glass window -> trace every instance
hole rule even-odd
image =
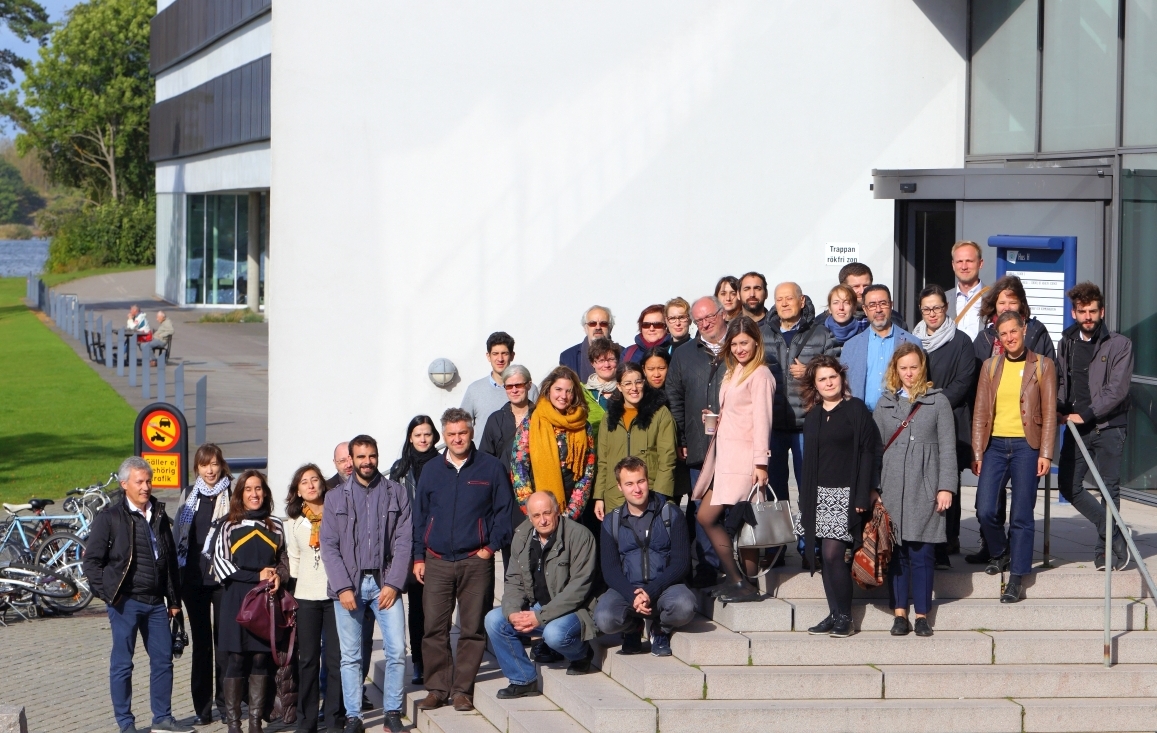
[[[1130,392],[1131,406],[1121,476],[1121,485],[1136,489],[1157,489],[1157,386],[1138,383],[1132,383]]]
[[[249,242],[248,231],[248,195],[236,196],[236,233],[236,303],[240,305],[247,304],[248,246]]]
[[[205,195],[188,195],[187,200],[187,233],[186,244],[187,248],[186,271],[186,304],[203,304],[205,295],[204,286],[204,271]]]
[[[1116,147],[1116,132],[1118,0],[1050,0],[1045,4],[1043,23],[1041,151],[1081,150]]]
[[[970,154],[1034,152],[1035,147],[1036,105],[1037,31],[1038,20],[1036,0],[975,0],[972,7],[972,33],[970,120]]]
[[[1122,155],[1121,191],[1120,276],[1119,320],[1121,331],[1133,341],[1136,374],[1157,378],[1157,290],[1153,286],[1153,273],[1157,272],[1157,154]]]
[[[1150,145],[1157,143],[1157,0],[1126,0],[1125,23],[1123,97],[1123,146]]]

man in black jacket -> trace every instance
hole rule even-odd
[[[655,657],[672,655],[670,640],[674,630],[689,623],[695,615],[696,597],[682,582],[691,562],[683,515],[677,507],[662,495],[649,490],[646,463],[638,457],[628,456],[615,465],[616,481],[625,498],[625,503],[606,515],[602,523],[601,551],[601,569],[609,588],[599,599],[595,612],[595,623],[601,633],[608,634],[623,632],[622,654],[641,654],[641,637],[645,619],[651,620],[651,652]]]
[[[151,496],[152,468],[145,460],[134,456],[123,461],[117,475],[125,496],[122,500],[104,509],[94,520],[84,556],[83,567],[93,593],[106,603],[113,641],[110,658],[110,691],[117,724],[122,733],[136,731],[135,718],[131,710],[133,657],[138,631],[144,639],[150,661],[150,700],[153,717],[151,731],[192,731],[176,723],[170,710],[173,677],[172,644],[169,620],[181,610],[177,556],[170,520],[162,503]]]
[[[722,304],[714,296],[704,296],[694,302],[690,313],[699,331],[696,337],[674,350],[665,386],[669,406],[677,426],[679,450],[690,469],[692,487],[697,481],[711,438],[704,430],[703,415],[704,411],[719,414],[719,391],[725,371],[722,363],[721,350],[727,327]],[[688,532],[694,536],[696,561],[695,586],[706,586],[714,584],[719,562],[711,543],[694,517],[697,503],[688,499]]]
[[[1058,348],[1058,425],[1064,426],[1066,419],[1075,423],[1115,505],[1120,506],[1120,467],[1126,436],[1130,399],[1129,394],[1133,365],[1132,342],[1122,334],[1111,332],[1104,322],[1104,299],[1100,288],[1091,282],[1083,282],[1068,291],[1075,323],[1064,331]],[[1089,468],[1075,441],[1067,434],[1060,454],[1059,481],[1061,494],[1095,526],[1099,536],[1094,553],[1094,565],[1099,570],[1104,570],[1106,559],[1105,517],[1106,509],[1093,493],[1082,486]],[[1121,570],[1129,565],[1130,553],[1119,526],[1115,526],[1113,542],[1113,570]]]
[[[427,462],[419,479],[413,511],[413,537],[414,577],[424,585],[423,600],[425,631],[422,646],[427,696],[417,704],[420,710],[431,710],[451,702],[457,711],[473,711],[474,681],[485,649],[484,618],[492,605],[494,574],[494,553],[511,542],[513,498],[508,469],[493,457],[474,449],[471,416],[459,408],[447,409],[441,417],[442,433],[447,447],[443,456]],[[450,633],[455,603],[458,607],[460,634],[456,654],[451,654]]]

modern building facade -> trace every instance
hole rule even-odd
[[[383,439],[383,460],[392,460],[409,418],[459,404],[465,384],[485,374],[484,339],[497,329],[515,336],[517,357],[538,381],[555,365],[559,351],[581,339],[580,316],[591,303],[609,305],[617,316],[616,341],[630,343],[636,315],[649,303],[710,293],[719,276],[757,270],[776,281],[793,280],[822,302],[839,268],[827,259],[830,246],[847,247],[895,289],[898,306],[913,322],[915,293],[929,281],[952,286],[947,257],[952,240],[1006,234],[1077,236],[1079,275],[1106,287],[1110,324],[1134,338],[1138,353],[1125,484],[1142,490],[1157,487],[1157,289],[1147,283],[1157,265],[1157,0],[910,0],[779,2],[578,2],[410,3],[388,0],[321,14],[305,2],[279,5],[273,44],[274,226],[279,254],[270,328],[270,467],[279,481],[305,460],[325,460],[332,444],[364,431]],[[440,357],[457,364],[462,385],[438,389],[426,375],[429,364]],[[992,251],[983,276],[991,282],[997,256]],[[317,346],[332,358],[303,358]]]
[[[157,293],[174,304],[195,306],[262,307],[269,249],[270,111],[272,16],[270,0],[160,0],[151,28],[150,68],[156,79],[156,102],[151,111],[150,157],[156,164],[157,220]]]

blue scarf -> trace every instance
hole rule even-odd
[[[184,568],[188,546],[188,532],[181,533],[181,529],[192,524],[201,497],[215,498],[223,491],[227,490],[231,484],[228,476],[223,476],[213,487],[209,487],[201,477],[198,478],[185,503],[179,510],[177,523],[178,529],[178,535],[182,537],[178,551],[178,563],[180,567]]]
[[[868,325],[867,319],[861,319],[853,317],[848,323],[841,325],[836,322],[833,316],[829,315],[826,319],[824,324],[832,334],[834,338],[842,344],[846,342],[866,329]]]

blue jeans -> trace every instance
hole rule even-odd
[[[1017,575],[1026,575],[1032,572],[1035,525],[1034,511],[1037,497],[1038,479],[1036,474],[1039,451],[1030,447],[1025,438],[1004,438],[993,436],[985,450],[977,490],[978,518],[991,555],[995,557],[1011,552],[1010,573]],[[1011,507],[1009,513],[1009,534],[1007,539],[998,518],[998,497],[1001,489],[1011,478]]]
[[[378,609],[379,585],[373,575],[363,575],[360,589],[355,589],[356,608],[351,611],[344,609],[339,601],[334,601],[338,634],[341,650],[341,682],[347,716],[362,718],[361,707],[364,678],[362,656],[363,626],[368,605],[382,631],[386,665],[383,710],[402,710],[405,669],[405,616],[400,592],[394,604],[388,609]]]
[[[653,599],[652,606],[654,613],[649,617],[652,621],[652,634],[656,622],[663,633],[671,634],[675,629],[687,624],[694,618],[696,611],[696,597],[684,584],[675,584],[663,590],[658,599]],[[595,612],[595,623],[601,633],[610,634],[622,632],[632,627],[643,617],[635,611],[632,603],[622,597],[619,592],[612,588],[604,592],[598,601]]]
[[[485,626],[492,648],[503,673],[512,684],[521,685],[530,684],[537,679],[536,666],[528,657],[519,638],[520,633],[515,630],[499,606],[490,610],[485,617]],[[541,633],[544,642],[552,649],[572,662],[584,659],[589,650],[589,644],[583,640],[582,625],[575,612],[560,617],[536,629],[531,634]],[[537,612],[542,608],[536,603],[530,610]]]
[[[720,567],[720,561],[711,542],[702,526],[696,520],[697,511],[701,502],[688,498],[688,504],[686,514],[686,520],[693,533],[694,549],[698,566],[702,566],[705,562],[717,571]],[[697,482],[702,469],[692,467],[689,471],[692,488]]]
[[[126,597],[115,606],[107,606],[112,638],[109,679],[114,712],[118,727],[124,728],[135,724],[135,717],[131,711],[133,659],[138,631],[143,640],[150,660],[150,702],[154,725],[171,716],[171,696],[173,679],[172,640],[166,603],[151,605]]]
[[[893,559],[890,565],[891,581],[889,585],[891,605],[893,609],[907,609],[910,599],[916,614],[927,615],[930,611],[933,592],[935,565],[935,544],[922,542],[904,541],[894,547]]]

